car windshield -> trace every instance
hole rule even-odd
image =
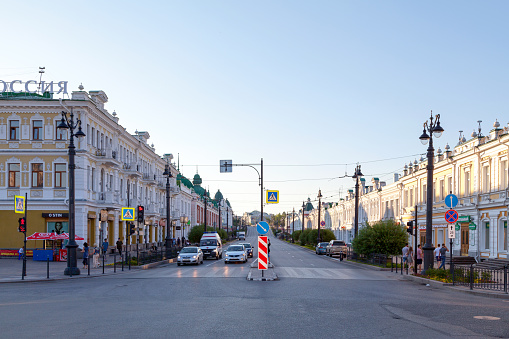
[[[243,246],[229,246],[227,251],[242,251],[244,250]]]
[[[249,249],[250,247],[251,249],[251,244],[247,243],[246,244],[242,244],[244,247]]]
[[[202,239],[200,242],[200,246],[215,246],[217,245],[217,241],[214,239]]]
[[[195,247],[186,247],[181,250],[181,253],[197,253],[198,249]]]
[[[341,241],[334,241],[333,244],[335,246],[345,246],[345,242]]]
[[[320,248],[321,247],[326,246],[329,244],[324,242],[323,243],[319,243]]]

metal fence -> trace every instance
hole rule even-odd
[[[452,281],[453,285],[468,286],[471,290],[475,288],[478,289],[500,291],[508,294],[508,265],[502,268],[482,267],[477,267],[473,264],[469,265],[454,265],[453,262],[451,271],[452,273]]]
[[[138,265],[144,265],[150,263],[161,261],[166,259],[177,258],[178,254],[182,247],[172,247],[167,250],[163,246],[159,249],[155,250],[143,251],[139,252],[138,261]]]
[[[356,253],[351,249],[349,248],[345,257],[349,260],[381,267],[386,268],[388,267],[387,264],[390,259],[391,261],[391,258],[386,256],[385,254],[376,253],[372,253],[368,255],[360,254]]]

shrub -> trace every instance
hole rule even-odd
[[[334,234],[331,230],[327,229],[321,229],[320,231],[321,241],[324,242],[328,242],[332,240],[336,240],[336,238]]]
[[[294,231],[292,235],[292,237],[295,242],[299,241],[300,236],[302,231],[300,230],[296,230],[298,231]]]
[[[191,243],[199,243],[200,240],[203,234],[204,225],[200,225],[192,227],[188,235],[188,238]],[[227,239],[226,238],[226,232],[223,230],[221,230],[217,233],[220,235],[221,239]],[[215,230],[211,227],[207,227],[207,232],[211,232]],[[223,238],[223,234],[225,237]]]
[[[385,220],[383,221],[379,221],[372,224],[366,223],[366,225],[359,230],[357,237],[354,238],[352,242],[353,248],[356,253],[368,255],[375,253],[379,253],[386,254],[387,256],[400,254],[401,250],[408,241],[406,229],[401,225],[396,224],[394,220]]]

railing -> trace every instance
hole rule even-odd
[[[372,253],[368,255],[361,254],[355,253],[352,249],[348,249],[347,253],[346,254],[346,258],[349,260],[381,267],[386,268],[388,267],[387,264],[389,260],[391,260],[390,256],[389,258],[384,254],[376,253]]]
[[[164,247],[161,247],[156,250],[151,250],[147,251],[139,252],[139,262],[138,260],[139,265],[144,265],[150,263],[161,261],[167,259],[175,258],[179,255],[177,252],[181,250],[181,247],[173,247],[168,250],[168,254]]]
[[[452,281],[453,285],[468,286],[471,290],[475,288],[478,289],[500,291],[508,294],[508,264],[502,268],[476,267],[473,263],[469,266],[457,265],[452,264]]]

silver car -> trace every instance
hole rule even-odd
[[[179,266],[185,264],[203,264],[203,253],[200,247],[189,246],[191,247],[184,247],[179,253],[177,259],[177,265]]]
[[[247,262],[247,253],[246,248],[242,245],[230,245],[226,251],[225,258],[225,264],[232,262],[243,262],[243,263]]]

